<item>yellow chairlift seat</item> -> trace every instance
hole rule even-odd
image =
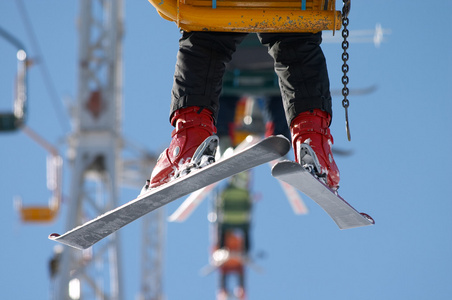
[[[42,206],[28,206],[26,207],[21,207],[20,210],[21,218],[23,222],[48,223],[51,222],[55,219],[59,211],[59,207],[57,206],[52,207]]]
[[[326,30],[339,30],[341,26],[342,13],[336,10],[335,0],[298,0],[270,1],[248,0],[244,1],[230,0],[148,0],[163,18],[176,23],[178,27],[185,31],[208,31],[231,32],[315,32]]]
[[[16,198],[15,205],[19,212],[23,222],[47,223],[54,220],[58,214],[62,198],[62,194],[61,190],[62,184],[62,169],[63,161],[56,148],[51,145],[30,128],[23,124],[22,131],[28,136],[48,151],[49,153],[47,157],[47,187],[50,192],[51,190],[52,195],[49,201],[48,205],[30,205],[24,206],[20,198]]]
[[[348,32],[346,28],[348,24],[348,15],[350,8],[350,0],[343,0],[343,13],[336,10],[336,0],[294,0],[272,1],[250,0],[241,1],[235,0],[148,0],[156,9],[160,16],[167,20],[175,22],[179,28],[185,31],[202,31],[260,33],[273,32],[309,32],[314,33],[327,30],[339,31],[344,20],[344,26],[343,33],[344,41],[342,46],[344,50],[343,58],[344,64],[342,69],[344,73],[343,79],[344,87],[343,91],[344,99],[341,103],[345,109],[346,119],[346,129],[349,141],[351,139],[349,130],[347,88],[348,79],[347,75],[348,69],[347,61],[348,57],[346,50],[348,46],[346,39]]]
[[[31,205],[23,206],[21,199],[16,200],[16,204],[23,222],[46,223],[52,222],[58,216],[62,196],[61,194],[62,158],[58,155],[48,156],[47,187],[53,193],[49,201],[48,205]]]

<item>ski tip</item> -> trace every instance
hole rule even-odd
[[[360,211],[360,215],[361,215],[365,218],[373,225],[375,224],[375,220],[369,215],[365,213],[361,212]]]
[[[277,177],[285,174],[289,171],[294,172],[301,170],[301,171],[305,170],[301,165],[295,162],[290,160],[285,159],[277,162],[273,165],[271,170],[272,176]]]
[[[284,148],[284,150],[282,151],[286,152],[282,155],[288,154],[286,153],[289,152],[291,148],[291,141],[284,136],[282,135],[276,135],[275,137],[283,144]]]
[[[57,233],[53,233],[49,235],[48,238],[52,240],[54,240],[59,237],[60,237],[60,234]]]
[[[278,137],[276,138],[284,140],[290,143],[290,140],[283,135],[281,134],[277,134],[279,135],[274,135],[274,137]]]

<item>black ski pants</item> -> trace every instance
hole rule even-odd
[[[269,48],[269,53],[275,61],[274,68],[279,78],[279,83],[288,125],[300,113],[315,109],[320,109],[332,114],[332,106],[326,61],[322,50],[320,46],[322,38],[320,32],[315,34],[309,33],[266,33],[258,34],[261,43]],[[225,65],[229,62],[239,43],[246,37],[247,33],[215,32],[183,32],[179,43],[180,47],[177,56],[172,93],[170,117],[178,109],[190,106],[199,106],[211,110],[217,120],[219,108],[219,98],[222,87],[222,80],[225,70]]]

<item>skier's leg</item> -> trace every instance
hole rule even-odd
[[[235,125],[234,121],[237,104],[240,98],[236,96],[226,96],[222,95],[219,100],[220,105],[221,109],[219,110],[217,122],[217,134],[220,140],[219,149],[222,155],[225,150],[233,146],[235,130]]]
[[[180,47],[178,52],[172,91],[171,111],[171,115],[179,109],[190,106],[197,106],[206,108],[213,112],[214,119],[217,120],[219,105],[219,96],[221,92],[223,75],[224,75],[226,63],[230,61],[237,45],[246,37],[246,34],[239,33],[217,32],[183,32],[183,35],[179,42]]]
[[[178,52],[172,92],[170,122],[176,128],[173,132],[171,144],[160,156],[152,173],[150,181],[150,187],[156,187],[167,182],[181,169],[181,165],[191,162],[196,150],[205,140],[210,138],[216,132],[215,123],[219,109],[218,98],[221,92],[222,80],[225,69],[225,64],[229,61],[238,44],[247,34],[227,33],[195,32],[184,32],[179,43],[180,47]]]
[[[238,300],[244,300],[246,299],[245,286],[245,276],[244,271],[245,273],[245,269],[243,266],[240,269],[239,273],[238,271],[238,286],[236,289],[235,294]]]
[[[290,139],[290,132],[287,123],[282,102],[281,96],[270,96],[265,101],[265,106],[264,113],[267,120],[266,125],[266,129],[265,136],[278,135],[280,134],[285,136],[286,138]]]
[[[315,34],[309,33],[267,33],[259,35],[261,42],[269,48],[269,53],[275,61],[275,71],[279,78],[279,83],[288,125],[299,113],[315,109],[320,109],[325,111],[332,115],[332,106],[326,62],[322,49],[320,48],[321,38],[321,32]]]
[[[227,286],[226,285],[227,276],[224,271],[220,268],[220,286],[217,297],[218,300],[227,300],[228,298]]]
[[[333,157],[331,147],[333,139],[328,128],[331,122],[332,108],[328,74],[325,57],[321,48],[321,32],[314,34],[309,33],[265,34],[260,34],[261,42],[269,47],[269,52],[275,61],[275,71],[278,75],[287,121],[291,131],[293,145],[297,162],[307,166],[312,166],[314,172],[320,177],[325,177],[328,185],[335,190],[339,184],[339,172]]]

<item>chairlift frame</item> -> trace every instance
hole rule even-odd
[[[17,72],[15,80],[15,89],[14,102],[12,111],[0,112],[0,131],[15,131],[24,125],[26,118],[27,96],[27,91],[28,87],[27,82],[27,71],[29,63],[25,49],[21,42],[5,30],[0,27],[0,36],[15,47],[17,48],[16,56],[17,60]]]

